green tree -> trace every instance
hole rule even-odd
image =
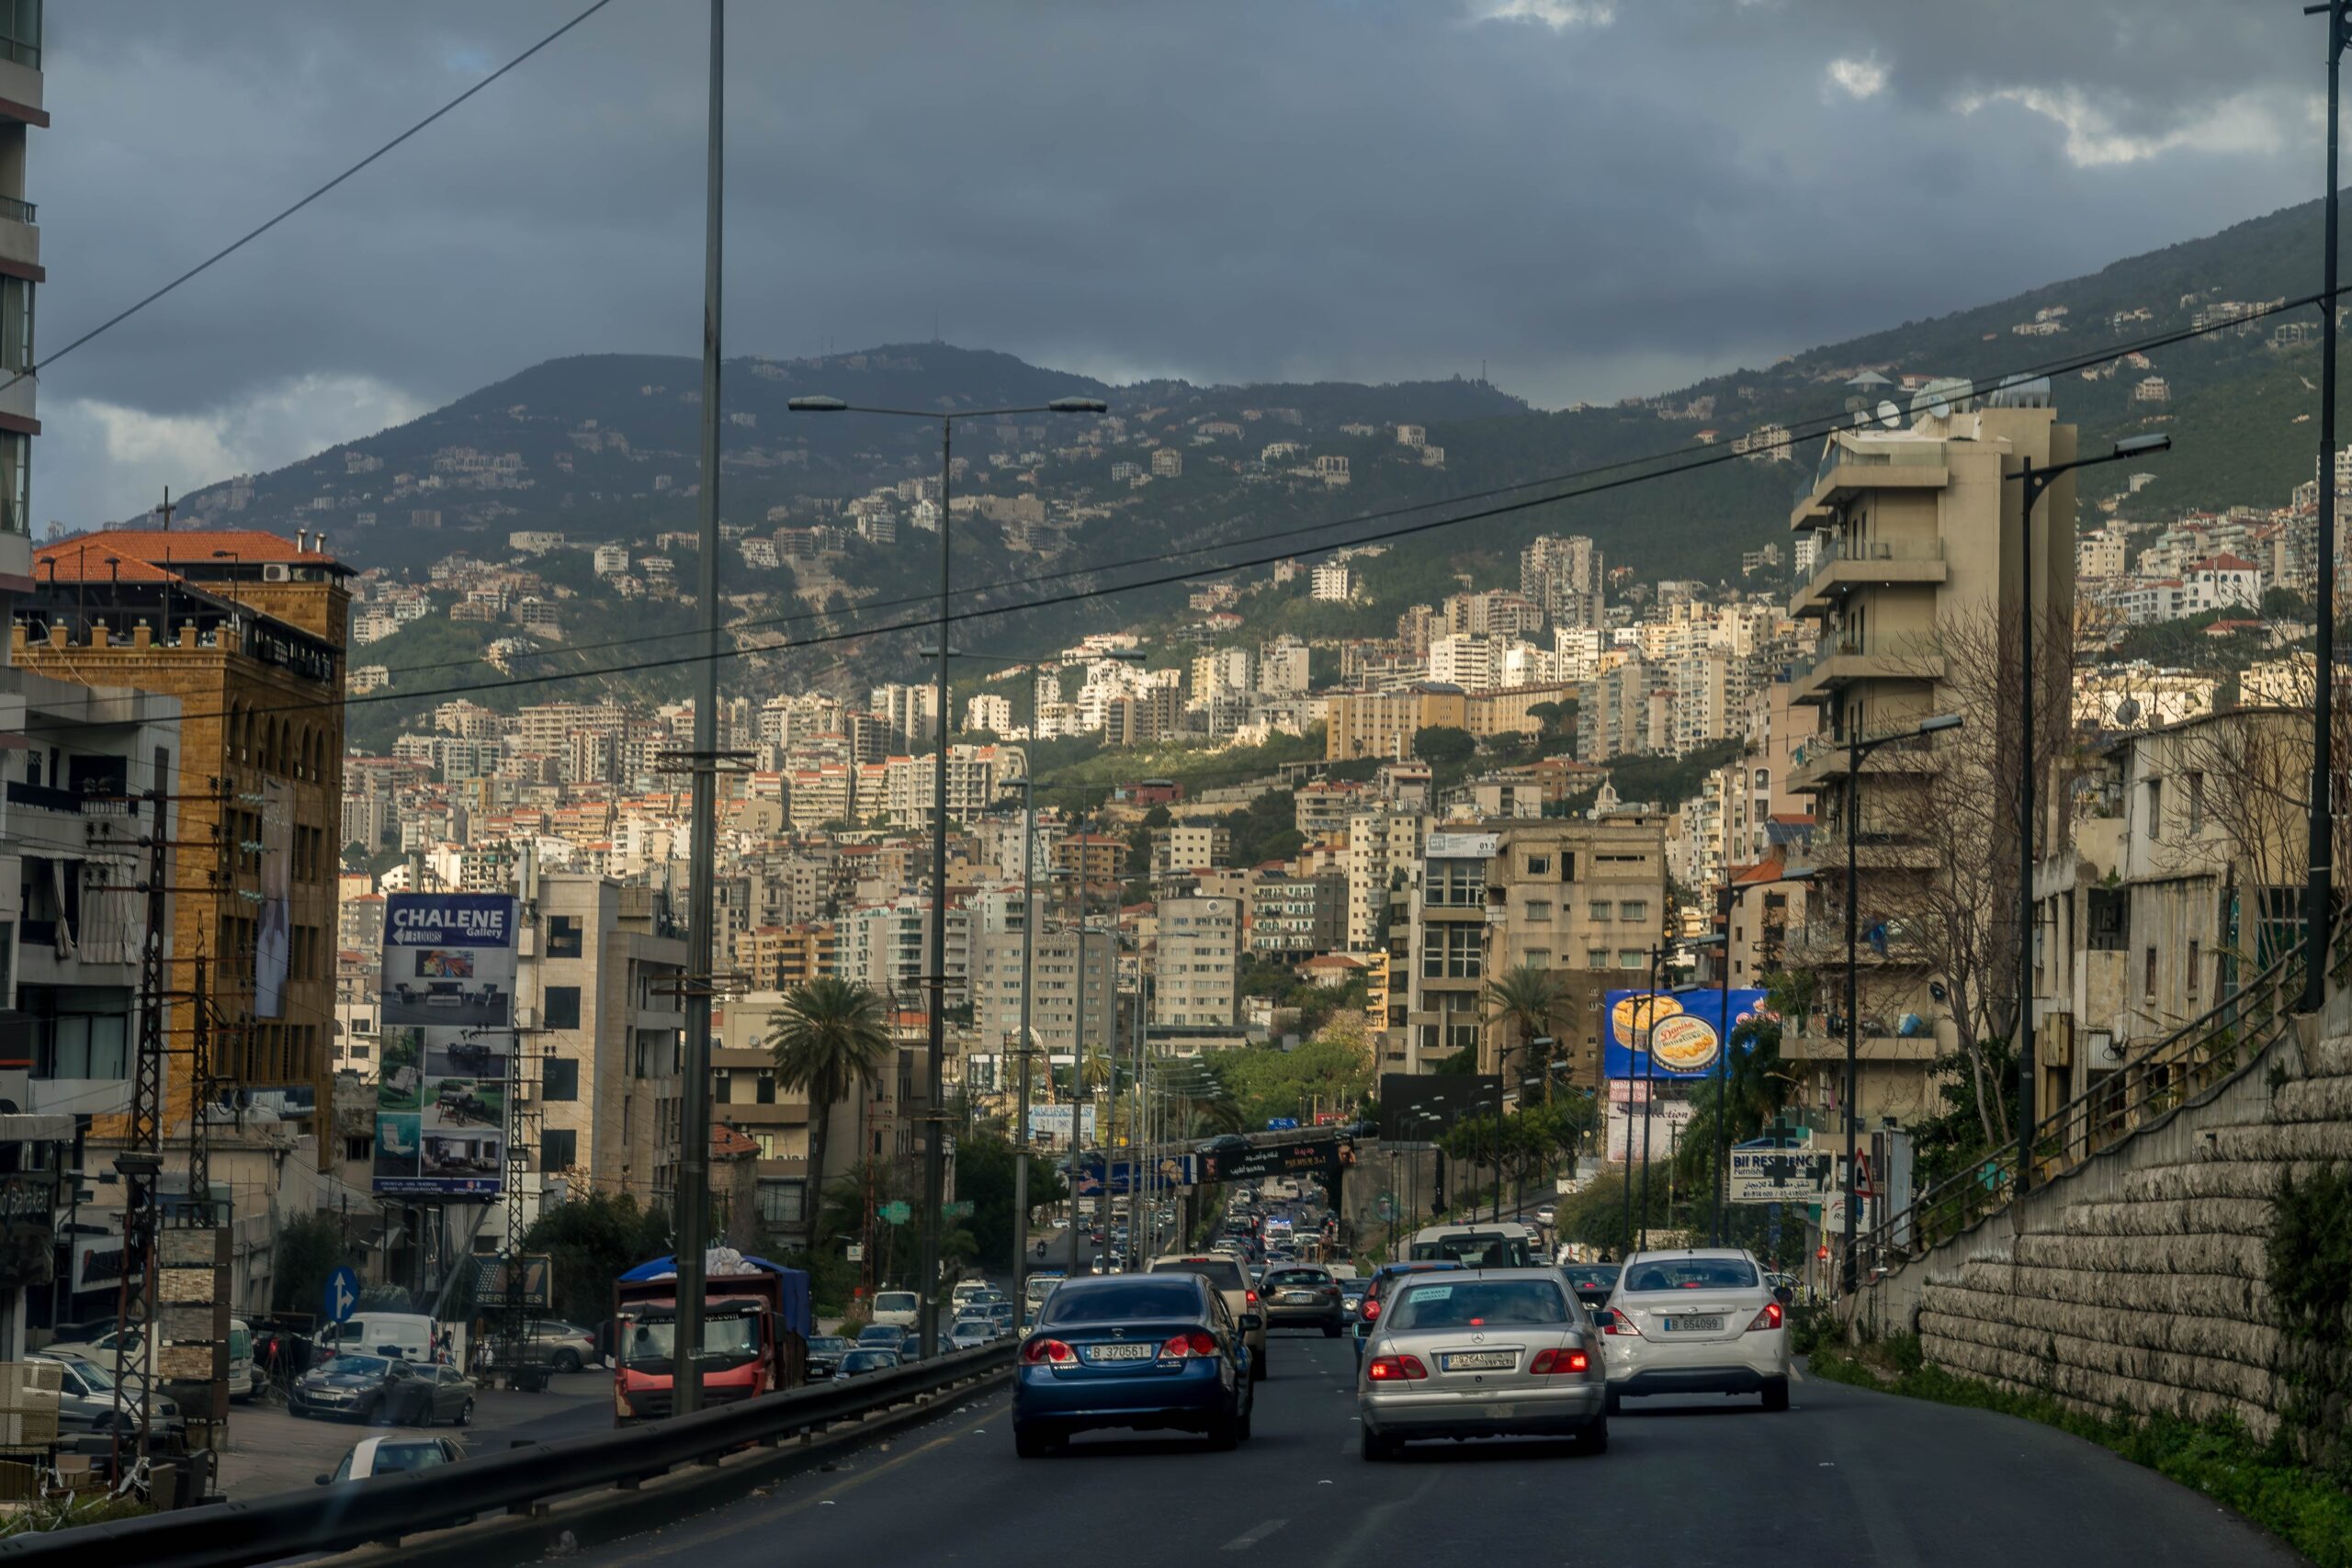
[[[348,1252],[339,1219],[321,1212],[295,1216],[282,1227],[277,1243],[273,1270],[273,1302],[276,1311],[315,1310],[322,1299],[326,1282],[334,1270],[348,1262]]]
[[[660,1208],[641,1209],[632,1195],[592,1192],[544,1210],[525,1236],[524,1252],[547,1255],[550,1259],[552,1311],[574,1321],[594,1323],[610,1315],[615,1279],[625,1270],[670,1250],[673,1245],[669,1217]]]
[[[974,1238],[973,1258],[988,1268],[1010,1268],[1014,1246],[1014,1145],[999,1131],[985,1129],[958,1137],[956,1155],[956,1189],[959,1199],[972,1202],[975,1208],[965,1226]],[[1066,1196],[1065,1182],[1048,1161],[1031,1160],[1028,1197],[1032,1210],[1060,1201]]]
[[[1476,752],[1477,741],[1468,730],[1448,726],[1431,726],[1418,729],[1413,737],[1412,749],[1417,758],[1434,766],[1460,764],[1467,761]]]
[[[809,1104],[810,1171],[821,1190],[831,1108],[879,1069],[892,1048],[880,998],[866,987],[822,976],[789,992],[768,1036],[778,1087],[805,1092]]]
[[[1507,970],[1486,984],[1483,999],[1488,1020],[1508,1026],[1521,1049],[1513,1055],[1523,1077],[1539,1073],[1548,1085],[1550,1075],[1548,1063],[1536,1061],[1527,1047],[1536,1038],[1555,1037],[1570,1007],[1566,987],[1557,972],[1523,964]]]

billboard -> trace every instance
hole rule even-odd
[[[381,984],[374,1190],[385,1195],[493,1196],[503,1189],[511,1121],[515,1038],[512,1027],[517,902],[509,895],[392,895],[386,903]]]
[[[1611,1081],[1605,1107],[1605,1148],[1610,1161],[1626,1161],[1646,1157],[1655,1161],[1666,1161],[1674,1155],[1683,1133],[1693,1119],[1694,1106],[1677,1090],[1665,1090],[1654,1097],[1645,1092],[1650,1086],[1639,1079]]]
[[[1277,1174],[1306,1174],[1328,1179],[1332,1172],[1355,1161],[1352,1139],[1329,1137],[1262,1145],[1234,1145],[1222,1140],[1202,1150],[1196,1158],[1203,1181],[1252,1179]]]
[[[1739,1024],[1752,1018],[1772,1018],[1760,989],[1734,989],[1726,993],[1707,989],[1676,993],[1644,990],[1610,990],[1604,994],[1607,1021],[1602,1076],[1611,1078],[1695,1079],[1713,1076],[1720,1064],[1727,1037]]]
[[[1084,1144],[1093,1145],[1097,1138],[1096,1106],[1090,1102],[1077,1109],[1067,1103],[1045,1105],[1032,1103],[1029,1109],[1028,1133],[1031,1143],[1037,1147],[1067,1150],[1069,1146],[1074,1108],[1082,1112],[1080,1122]]]
[[[1778,1148],[1766,1145],[1740,1145],[1731,1150],[1727,1184],[1731,1203],[1822,1202],[1835,1189],[1836,1156],[1832,1154]]]

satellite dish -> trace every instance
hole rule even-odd
[[[1898,428],[1903,417],[1901,409],[1892,400],[1882,400],[1876,406],[1876,416],[1880,424],[1889,429]]]
[[[1928,411],[1938,419],[1950,419],[1952,411],[1950,403],[1939,397],[1931,400]]]
[[[2128,727],[2138,723],[2143,712],[2143,705],[2136,698],[2125,697],[2115,707],[2115,716],[2119,724]]]

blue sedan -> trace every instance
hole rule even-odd
[[[1217,1292],[1198,1275],[1169,1273],[1066,1280],[1047,1299],[1035,1328],[1021,1348],[1012,1400],[1015,1450],[1023,1458],[1039,1457],[1063,1447],[1075,1432],[1091,1429],[1176,1430],[1204,1434],[1215,1450],[1229,1450],[1250,1437],[1253,1403],[1246,1336],[1252,1319],[1233,1317]]]

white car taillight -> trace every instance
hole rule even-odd
[[[1769,1331],[1781,1328],[1784,1320],[1783,1308],[1777,1300],[1767,1303],[1747,1325],[1747,1332]]]

